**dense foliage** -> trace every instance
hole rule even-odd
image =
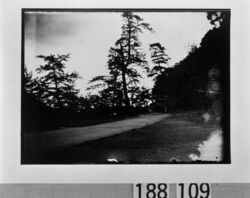
[[[42,55],[36,57],[41,58],[45,61],[45,65],[39,65],[41,66],[35,70],[40,75],[33,79],[33,74],[27,71],[27,69],[25,66],[24,75],[24,84],[26,92],[31,94],[37,99],[48,106],[54,108],[78,108],[75,106],[77,98],[78,91],[75,87],[75,82],[79,77],[78,72],[66,73],[65,70],[65,66],[64,62],[67,62],[69,55],[66,55],[50,55],[46,56]]]
[[[136,68],[141,68],[144,70],[148,71],[147,62],[145,58],[145,55],[141,49],[142,42],[140,42],[139,35],[145,30],[152,32],[153,30],[149,24],[143,22],[142,18],[130,12],[124,12],[122,15],[123,20],[122,31],[120,38],[116,42],[114,47],[111,47],[109,51],[107,67],[109,71],[109,76],[98,76],[93,78],[90,82],[91,84],[98,83],[90,86],[89,89],[93,89],[103,87],[105,88],[100,91],[100,95],[107,99],[106,106],[116,107],[120,107],[125,106],[128,108],[132,107],[145,106],[149,98],[149,91],[144,87],[139,86],[141,75]]]
[[[157,98],[164,96],[168,98],[167,103],[168,109],[173,111],[180,110],[206,109],[211,106],[213,101],[211,98],[220,98],[220,100],[225,100],[225,95],[228,95],[229,75],[230,45],[229,22],[229,16],[227,12],[223,13],[209,12],[207,16],[211,23],[214,27],[206,33],[201,42],[199,47],[193,46],[192,47],[187,57],[178,63],[172,68],[168,68],[164,73],[158,76],[153,90],[153,95],[155,96],[157,104]],[[213,88],[214,94],[210,93]]]
[[[150,48],[152,61],[154,65],[153,64],[153,68],[149,71],[149,77],[155,76],[161,74],[163,74],[166,70],[167,65],[168,67],[168,62],[170,59],[170,57],[166,54],[165,50],[167,50],[159,43],[152,43],[151,45],[150,43]]]

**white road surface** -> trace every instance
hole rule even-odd
[[[163,119],[169,115],[165,114],[144,114],[146,115],[141,115],[137,117],[123,120],[119,121],[90,126],[84,127],[74,127],[57,130],[53,130],[37,133],[31,133],[25,134],[24,140],[24,144],[27,149],[37,147],[46,149],[56,147],[60,147],[79,144],[92,140],[96,140],[101,138],[108,137],[114,135],[141,128],[155,123]]]

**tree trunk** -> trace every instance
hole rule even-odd
[[[125,103],[126,107],[130,107],[130,101],[128,95],[127,87],[126,78],[126,73],[123,69],[122,74],[122,82],[124,95],[125,99]]]
[[[58,83],[56,74],[56,70],[55,67],[53,71],[54,73],[54,77],[55,91],[56,94],[55,95],[56,103],[54,104],[58,105],[56,106],[60,108],[61,107],[61,103],[59,93],[60,95],[59,90]]]
[[[122,63],[122,70],[121,68],[122,74],[122,82],[123,90],[125,101],[125,103],[126,107],[130,107],[130,101],[128,95],[127,87],[126,78],[126,67],[127,67],[124,62],[125,61],[124,58],[123,51],[123,47],[121,43],[119,43],[120,45],[120,49],[121,49],[120,53],[122,60],[121,65]]]

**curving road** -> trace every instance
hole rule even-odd
[[[123,163],[128,164],[163,163],[190,162],[194,160],[216,161],[221,159],[222,139],[216,131],[221,131],[220,127],[218,123],[211,122],[207,123],[202,122],[198,122],[192,119],[186,114],[173,115],[161,114],[148,114],[135,118],[93,126],[76,128],[69,128],[61,130],[49,131],[38,134],[26,135],[24,143],[25,147],[22,158],[22,162],[26,164],[94,164]]]

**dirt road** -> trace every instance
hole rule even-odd
[[[170,116],[164,115],[147,115],[136,119],[119,121],[111,124],[109,123],[101,125],[88,127],[88,129],[93,129],[92,133],[89,130],[86,134],[94,134],[87,136],[84,135],[78,136],[82,134],[78,128],[69,141],[66,134],[71,133],[68,129],[64,131],[55,131],[53,135],[39,146],[40,148],[45,147],[47,141],[49,146],[47,151],[40,149],[29,148],[23,158],[25,163],[36,164],[68,164],[73,163],[87,164],[126,163],[162,163],[185,162],[189,162],[193,160],[199,160],[202,150],[208,152],[212,151],[215,143],[219,149],[221,142],[216,133],[215,137],[219,140],[214,141],[213,135],[216,131],[220,131],[220,126],[216,123],[203,123],[195,122],[185,115],[174,115]],[[220,155],[218,148],[215,154],[209,155],[216,158],[210,160],[219,159]],[[66,135],[59,138],[60,132]],[[202,148],[204,144],[209,147],[207,148]],[[54,140],[52,138],[59,136]],[[208,156],[205,152],[204,156]],[[94,129],[98,130],[95,133]],[[93,139],[91,141],[84,141]],[[209,140],[209,143],[205,142]]]
[[[168,116],[167,114],[145,114],[140,116],[113,122],[83,127],[76,127],[66,128],[58,130],[53,130],[36,133],[26,133],[24,136],[24,141],[25,149],[29,150],[33,148],[43,149],[48,150],[46,149],[56,148],[75,145],[83,143],[92,140],[96,140],[102,138],[111,136],[133,130],[141,128],[158,122]]]

